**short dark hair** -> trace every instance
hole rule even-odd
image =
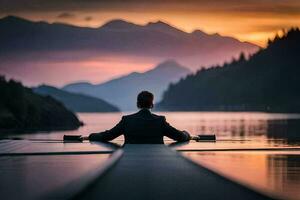
[[[146,108],[148,109],[153,107],[153,104],[154,96],[151,92],[147,91],[143,91],[139,93],[137,97],[137,107],[140,108]]]

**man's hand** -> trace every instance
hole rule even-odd
[[[189,140],[196,140],[200,138],[197,136],[191,136],[191,139]]]
[[[188,140],[191,140],[191,136],[187,131],[183,130],[182,132],[186,135],[188,136]]]
[[[183,132],[182,130],[183,133],[189,136],[189,140],[196,140],[200,138],[197,136],[191,136],[188,132],[184,130]]]

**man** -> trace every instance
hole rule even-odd
[[[184,131],[180,131],[173,127],[168,123],[166,122],[166,118],[163,116],[159,116],[151,113],[150,109],[153,108],[153,102],[154,98],[153,94],[147,91],[143,91],[137,95],[137,106],[140,110],[139,112],[129,115],[123,116],[120,122],[116,126],[109,130],[103,132],[90,134],[88,138],[91,141],[109,141],[121,135],[124,135],[126,144],[163,144],[163,137],[166,136],[170,138],[180,142],[187,141],[191,139],[191,137],[188,132]]]

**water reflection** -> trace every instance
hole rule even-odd
[[[299,119],[300,115],[294,114],[279,114],[257,113],[208,113],[204,112],[178,113],[161,113],[166,115],[171,124],[173,124],[180,129],[185,129],[194,134],[217,134],[217,141],[214,143],[201,143],[191,142],[187,145],[175,148],[182,150],[193,149],[216,149],[261,148],[295,147],[299,147],[300,143],[295,137],[300,134],[300,121]]]
[[[279,114],[257,113],[245,113],[199,112],[165,112],[157,114],[165,115],[168,121],[174,126],[181,130],[188,130],[192,135],[203,134],[216,134],[219,141],[217,144],[218,146],[222,140],[227,147],[241,145],[249,145],[254,148],[256,146],[258,147],[288,145],[299,145],[299,140],[297,139],[300,135],[300,122],[299,124],[300,115],[294,114]],[[63,134],[84,135],[109,129],[115,125],[121,118],[122,114],[130,114],[128,113],[79,113],[78,116],[86,125],[77,130],[69,131],[55,131],[47,133],[43,132],[32,134],[27,134],[17,135],[25,138],[44,139],[62,139]],[[192,142],[186,146],[192,147],[201,146],[208,146],[210,145],[195,144]],[[121,145],[123,141],[123,137],[119,137],[114,141]],[[166,143],[173,142],[165,138]],[[236,140],[226,142],[223,140]]]
[[[300,114],[280,114],[258,113],[232,113],[228,112],[224,113],[220,112],[162,112],[156,114],[165,115],[171,124],[179,129],[188,131],[192,134],[215,134],[220,137],[225,137],[230,138],[234,137],[243,138],[251,136],[266,136],[272,138],[276,136],[276,138],[281,138],[287,136],[293,131],[295,134],[299,130],[300,122],[299,124]],[[58,138],[56,136],[66,134],[76,134],[87,135],[92,132],[102,131],[111,128],[120,120],[122,115],[131,113],[78,113],[79,118],[86,124],[77,130],[69,131],[54,131],[47,133],[38,132],[40,133],[31,134],[32,138],[41,134],[55,136],[53,138]],[[29,134],[24,135],[30,136]]]
[[[300,199],[300,190],[299,192],[300,184],[300,155],[279,155],[275,156],[269,155],[267,157],[268,170],[267,168],[267,174],[269,178],[269,183],[270,187],[277,191],[280,191],[280,193],[284,194],[290,198],[291,199]]]
[[[295,151],[291,152],[283,151],[278,152],[274,151],[253,152],[249,151],[250,152],[208,152],[210,153],[188,152],[184,153],[184,155],[190,158],[194,161],[216,172],[233,180],[241,183],[254,189],[265,193],[271,196],[287,199],[300,199],[300,151]]]
[[[289,121],[294,121],[293,125],[294,125],[296,129],[297,124],[300,131],[300,122],[299,124],[300,115],[296,114],[280,114],[258,113],[238,113],[198,112],[187,112],[183,113],[177,112],[167,112],[160,114],[166,115],[168,120],[172,124],[173,124],[180,129],[185,129],[194,134],[211,134],[213,133],[220,137],[236,137],[243,138],[249,136],[268,136],[268,131],[273,131],[279,127],[283,126],[282,129],[286,129],[286,126],[290,125]],[[270,136],[274,135],[271,132]]]
[[[296,142],[300,140],[300,120],[298,119],[286,119],[284,120],[269,120],[268,123],[268,128],[266,132],[268,136],[268,137],[275,138],[282,138],[286,139],[287,142],[292,143],[296,141]]]

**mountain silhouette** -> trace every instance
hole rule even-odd
[[[219,63],[239,55],[242,51],[246,54],[254,53],[258,50],[258,46],[247,42],[241,42],[234,38],[230,37],[226,37],[216,34],[207,34],[199,30],[189,33],[183,31],[161,21],[151,22],[145,25],[138,25],[122,20],[113,20],[108,22],[100,27],[96,28],[78,27],[60,23],[34,22],[22,18],[11,16],[0,19],[0,35],[1,51],[0,62],[7,54],[15,56],[32,52],[38,52],[41,54],[44,52],[54,52],[83,51],[93,52],[97,55],[127,55],[149,57],[161,60],[174,59],[194,69],[198,69],[201,66]],[[89,56],[83,53],[79,56]]]
[[[45,85],[41,85],[41,86],[34,88],[33,89],[34,92],[44,96],[50,96],[57,100],[61,102],[69,109],[75,112],[118,112],[119,110],[118,108],[98,98],[93,97],[81,94],[78,94],[65,91],[51,86]]]
[[[60,102],[48,96],[46,97],[39,95],[33,92],[30,88],[24,87],[21,83],[11,80],[7,81],[5,78],[0,76],[0,89],[1,93],[0,100],[0,131],[7,131],[10,133],[13,131],[26,131],[49,130],[54,130],[76,129],[83,124],[79,120],[74,113],[69,110]]]
[[[176,110],[189,111],[253,111],[276,112],[300,112],[300,76],[300,61],[299,57],[300,47],[300,32],[298,28],[293,28],[281,37],[276,36],[274,40],[270,41],[267,48],[259,51],[248,60],[242,54],[239,59],[222,66],[215,66],[208,69],[199,70],[196,74],[190,75],[175,84],[172,84],[164,94],[161,102],[157,106],[160,110],[178,111]]]
[[[124,30],[122,31],[126,30],[135,29],[139,28],[139,26],[135,24],[125,21],[126,20],[116,19],[118,20],[113,20],[108,22],[101,26],[101,29],[114,30],[118,31],[119,30]]]
[[[85,94],[103,99],[119,107],[122,111],[135,110],[136,108],[136,97],[139,92],[143,90],[149,90],[155,94],[155,101],[159,101],[161,97],[163,91],[167,89],[169,83],[177,81],[191,72],[190,70],[183,66],[172,60],[168,60],[160,64],[153,69],[150,70],[143,73],[134,72],[122,77],[114,79],[104,83],[94,85],[89,83],[83,82],[66,85],[63,89],[67,91]]]

